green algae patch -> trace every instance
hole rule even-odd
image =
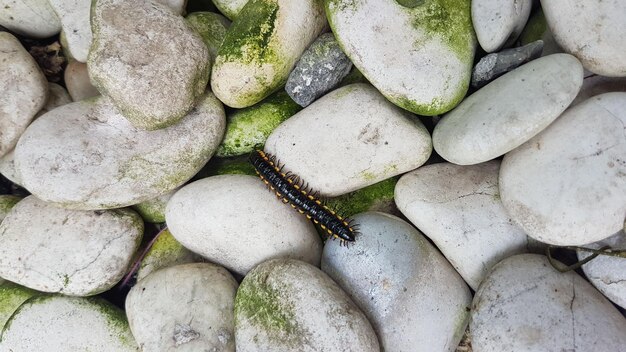
[[[476,39],[471,19],[471,2],[467,0],[430,0],[421,5],[411,9],[407,9],[413,19],[413,26],[417,29],[424,29],[428,36],[440,38],[457,56],[462,62],[466,62],[470,64],[473,62],[474,50]]]
[[[248,159],[248,154],[243,156],[222,158],[212,158],[207,164],[194,178],[194,180],[202,179],[203,178],[218,175],[222,175],[235,174],[256,176],[256,171]]]
[[[11,195],[0,195],[0,223],[4,218],[10,211],[22,198],[20,197],[15,196]]]
[[[165,210],[167,203],[168,198],[164,198],[162,196],[156,198],[133,205],[132,208],[137,211],[144,221],[151,223],[165,223]]]
[[[275,24],[279,8],[277,1],[267,0],[251,0],[244,7],[238,15],[237,19],[232,25],[228,31],[218,52],[219,56],[223,57],[225,62],[236,61],[246,64],[253,63],[274,63],[278,61],[278,57],[273,47],[270,42],[275,29]]]
[[[525,45],[535,41],[543,38],[543,36],[548,29],[546,20],[543,11],[540,9],[531,16],[526,25],[520,36],[521,45]]]
[[[128,321],[124,312],[110,303],[100,298],[90,297],[92,298],[86,298],[84,302],[80,303],[90,306],[90,308],[95,309],[102,317],[113,334],[112,336],[117,337],[122,345],[125,345],[132,348],[136,346],[136,343],[131,333]]]
[[[20,306],[30,299],[43,294],[43,293],[30,289],[8,281],[0,282],[0,332],[1,332],[14,313],[17,311]]]
[[[196,12],[188,15],[186,19],[190,25],[202,38],[213,58],[215,57],[225,37],[227,30],[230,26],[230,22],[224,17],[218,14],[210,12]]]
[[[283,343],[298,345],[297,341],[302,335],[299,330],[296,320],[294,309],[285,296],[287,293],[287,289],[278,287],[276,283],[268,284],[268,277],[271,273],[271,268],[266,268],[261,271],[253,271],[246,276],[239,287],[235,300],[235,326],[241,325],[244,321],[248,324],[252,325],[260,329],[270,338]]]
[[[370,211],[377,211],[394,212],[394,192],[395,186],[399,177],[393,177],[358,190],[338,197],[334,197],[326,200],[325,204],[332,209],[336,210],[343,215],[347,217],[363,212]]]
[[[217,151],[216,155],[220,157],[228,157],[248,154],[256,148],[261,148],[273,130],[290,117],[302,109],[301,107],[290,98],[286,92],[282,91],[274,94],[263,101],[251,107],[236,111],[227,118],[227,124],[225,136]]]
[[[188,250],[177,241],[168,229],[164,229],[141,262],[137,275],[137,279],[138,281],[144,278],[151,273],[160,269],[180,264],[192,263],[196,261],[196,257],[192,252]]]

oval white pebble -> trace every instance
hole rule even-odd
[[[541,4],[548,24],[558,44],[566,51],[577,57],[586,69],[602,76],[621,77],[626,76],[626,63],[624,59],[626,52],[626,2],[622,0],[579,0],[575,1],[565,0],[542,0]]]
[[[14,148],[20,137],[37,113],[45,104],[48,97],[48,85],[45,76],[33,58],[22,46],[18,39],[7,32],[0,32],[0,93],[0,140],[0,157],[4,156]]]
[[[470,0],[403,0],[325,0],[327,16],[333,32],[345,53],[363,74],[385,97],[398,106],[418,114],[431,116],[447,112],[459,103],[466,94],[470,81],[476,41],[471,22]]]
[[[350,192],[417,168],[426,162],[432,151],[431,139],[427,130],[417,117],[395,106],[385,99],[375,88],[367,84],[353,84],[338,89],[324,96],[290,118],[273,131],[266,141],[265,150],[277,157],[286,170],[290,170],[307,182],[311,188],[326,196],[336,196]]]
[[[16,204],[0,225],[0,276],[21,285],[45,292],[58,292],[68,295],[84,296],[97,294],[113,287],[125,274],[140,243],[144,227],[140,216],[131,210],[86,211],[64,210],[30,196]]]
[[[323,252],[322,269],[342,287],[365,313],[377,332],[383,351],[452,351],[458,345],[468,323],[471,294],[466,284],[445,258],[414,228],[397,217],[382,213],[371,212],[357,215],[352,218],[360,229],[355,241],[345,248],[337,241],[327,241]]]
[[[398,208],[411,222],[433,241],[469,285],[475,291],[489,269],[499,261],[509,256],[527,251],[528,238],[521,228],[515,225],[507,214],[501,202],[498,184],[499,160],[470,166],[462,166],[446,163],[427,165],[402,176],[395,187],[395,201]]]
[[[592,284],[609,299],[626,310],[626,259],[622,257],[616,257],[600,255],[582,266],[583,271]],[[621,231],[616,234],[604,240],[585,246],[591,248],[600,249],[601,247],[608,246],[613,249],[622,250],[626,250],[626,231]],[[593,253],[579,250],[577,253],[579,260],[584,260]]]
[[[546,351],[623,351],[626,345],[626,320],[614,306],[586,281],[574,272],[561,273],[552,268],[545,256],[530,254],[522,254],[505,259],[494,267],[484,281],[474,298],[470,324],[470,335],[474,351],[489,352]]]
[[[61,31],[61,22],[50,5],[48,0],[0,0],[0,24],[10,30],[18,34],[34,38],[45,38],[53,36]]]
[[[138,352],[139,348],[134,340],[123,312],[109,303],[101,299],[57,296],[45,296],[29,300],[14,314],[3,331],[0,343],[0,351],[93,351]]]
[[[532,0],[471,0],[472,23],[475,30],[477,38],[482,48],[489,53],[496,51],[507,44],[515,41],[522,31],[529,17],[532,6]]]
[[[237,293],[235,305],[235,337],[238,352],[273,351],[330,352],[338,351],[347,352],[358,352],[381,351],[375,332],[366,317],[344,291],[327,275],[312,265],[294,259],[276,259],[265,262],[253,269],[243,280]]]
[[[207,48],[201,38],[187,23],[184,19],[165,5],[153,0],[94,0],[91,10],[91,27],[93,31],[93,42],[90,48],[87,67],[92,81],[99,91],[108,96],[120,110],[136,127],[149,130],[154,130],[170,126],[178,122],[191,111],[205,91],[211,68],[211,58]]]
[[[225,128],[225,117],[222,104],[208,91],[196,108],[180,122],[170,127],[154,131],[145,131],[133,127],[105,97],[77,102],[60,107],[44,115],[31,124],[20,140],[15,151],[15,165],[21,177],[24,187],[39,198],[67,208],[88,210],[121,207],[139,203],[166,193],[180,186],[198,172],[206,163],[217,148],[223,136]]]
[[[64,79],[68,91],[73,101],[79,101],[100,95],[100,93],[97,88],[93,86],[88,73],[87,64],[74,60],[70,60],[64,72]]]
[[[438,154],[452,163],[466,165],[481,163],[498,157],[522,144],[545,128],[561,114],[575,98],[580,89],[583,79],[583,70],[579,61],[573,56],[566,54],[555,54],[532,61],[497,79],[464,100],[457,108],[445,115],[435,128],[433,134],[433,145]]]
[[[542,242],[557,245],[580,245],[598,241],[610,236],[622,228],[626,211],[626,137],[624,130],[626,124],[626,93],[606,93],[590,99],[570,109],[544,131],[504,157],[499,177],[502,202],[511,218],[530,236]]]
[[[166,218],[169,229],[176,239],[184,246],[208,259],[243,275],[263,261],[275,258],[286,257],[302,260],[319,266],[322,248],[321,241],[312,223],[303,216],[279,200],[257,177],[244,175],[223,175],[210,177],[189,184],[180,189],[169,201],[166,210]]]
[[[128,294],[125,305],[131,330],[142,351],[235,351],[234,324],[234,300],[238,284],[228,271],[221,267],[208,263],[198,263],[174,266],[154,272],[136,284]]]

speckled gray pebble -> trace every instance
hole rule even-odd
[[[344,53],[335,39],[332,33],[325,33],[320,36],[304,53],[291,73],[287,81],[285,89],[291,98],[302,107],[306,107],[318,98],[338,85],[341,80],[349,73],[352,67],[352,63]]]
[[[489,54],[482,58],[474,67],[472,73],[471,85],[475,88],[480,88],[496,78],[528,62],[540,57],[542,54],[544,44],[542,40],[537,40],[521,47],[506,49],[496,53]]]

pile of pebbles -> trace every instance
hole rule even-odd
[[[0,351],[538,351],[626,351],[626,257],[599,256],[573,272],[556,270],[593,254],[585,249],[626,249],[626,2],[619,0],[356,0],[93,0],[0,0],[0,175]],[[360,226],[355,241],[346,245],[325,237],[323,229],[282,202],[260,181],[246,156],[258,148],[278,157],[285,170],[296,174],[330,206]],[[67,62],[62,83],[50,83],[24,43],[36,41],[59,42]],[[560,263],[545,255],[550,249]]]

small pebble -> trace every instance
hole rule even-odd
[[[302,260],[319,266],[322,248],[322,243],[312,223],[292,208],[276,199],[276,195],[256,176],[238,175],[222,175],[209,177],[189,184],[180,189],[169,201],[166,210],[166,218],[169,229],[174,236],[183,246],[213,262],[240,274],[245,274],[255,266],[269,259],[287,257]]]
[[[348,57],[344,54],[332,33],[325,33],[320,36],[303,54],[288,78],[285,89],[291,98],[302,107],[306,107],[319,97],[336,87],[341,81],[351,70],[352,64]]]
[[[480,88],[500,76],[524,64],[540,57],[543,49],[543,41],[539,40],[520,47],[508,49],[495,53],[489,54],[483,57],[475,66],[472,73],[472,78],[471,85],[475,88]]]
[[[483,49],[489,53],[494,52],[515,42],[515,41],[522,31],[529,17],[532,6],[532,0],[472,0],[471,5],[472,21],[478,41]]]
[[[58,17],[50,5],[49,0],[0,0],[0,25],[18,34],[33,38],[46,38],[56,35],[61,29],[61,23]]]
[[[355,242],[344,248],[338,241],[327,241],[322,255],[322,270],[343,288],[364,312],[378,334],[382,350],[389,351],[447,351],[458,345],[468,323],[471,294],[466,284],[445,258],[412,226],[400,219],[387,214],[371,212],[356,215],[353,219],[359,226],[359,234]]]
[[[533,254],[523,254],[507,258],[495,266],[488,275],[476,293],[473,299],[470,326],[470,334],[473,351],[494,352],[541,351],[623,351],[626,344],[626,319],[615,307],[584,279],[574,272],[560,273],[552,267],[545,256]]]
[[[142,351],[216,351],[235,352],[234,321],[234,302],[238,284],[228,271],[221,267],[208,263],[178,265],[157,271],[149,275],[137,283],[128,294],[125,305],[131,330]]]
[[[57,292],[69,295],[84,296],[94,295],[112,288],[125,274],[130,264],[132,257],[139,246],[144,228],[142,220],[135,212],[126,209],[103,211],[86,211],[64,210],[30,196],[16,204],[0,225],[0,276],[21,285],[44,292]]]
[[[343,290],[327,275],[316,267],[301,261],[290,259],[275,259],[263,263],[252,270],[243,280],[237,292],[235,304],[235,335],[237,351],[241,352],[264,351],[279,351],[360,352],[381,351],[376,334],[364,314]]]
[[[14,314],[6,325],[0,343],[0,350],[5,351],[99,351],[136,352],[140,351],[130,331],[124,312],[111,304],[99,298],[86,298],[59,296],[43,296],[29,300],[20,306],[19,310]]]

